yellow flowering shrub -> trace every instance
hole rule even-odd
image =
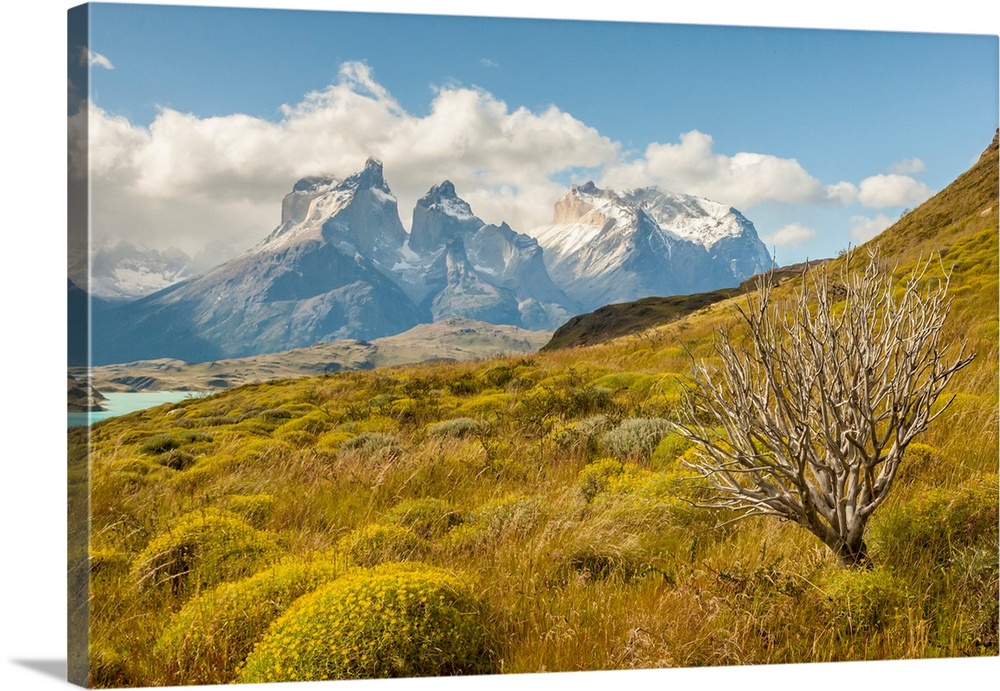
[[[402,525],[370,524],[348,534],[338,542],[338,548],[342,550],[354,564],[361,566],[373,566],[387,562],[402,561],[414,558],[423,546],[423,541],[410,529]]]
[[[391,564],[373,570],[356,570],[296,601],[271,627],[238,670],[237,681],[253,683],[283,681],[483,674],[495,671],[495,664],[479,603],[468,585],[451,572],[420,564]]]
[[[201,684],[220,684],[232,681],[238,666],[246,657],[255,643],[263,637],[271,623],[276,619],[298,598],[337,578],[345,570],[340,563],[321,559],[313,562],[287,561],[243,580],[223,584],[192,599],[173,617],[155,645],[154,652],[163,664],[170,683]]]
[[[834,627],[847,634],[869,633],[884,628],[894,616],[898,616],[905,605],[906,597],[904,586],[890,571],[876,568],[872,570],[841,569],[831,573],[820,586],[827,597],[825,606]]]
[[[612,458],[603,458],[585,466],[577,475],[577,484],[585,500],[591,502],[600,494],[611,490],[626,491],[631,487],[653,476],[652,472],[641,469],[634,463],[624,463]]]
[[[136,558],[131,574],[133,581],[144,590],[169,587],[175,595],[194,593],[222,582],[249,576],[277,558],[280,550],[271,536],[255,529],[230,512],[208,509],[184,514],[168,530],[152,540]]]
[[[228,510],[233,512],[255,527],[260,528],[265,525],[273,512],[274,504],[274,498],[267,494],[255,494],[251,495],[231,495],[226,502]]]

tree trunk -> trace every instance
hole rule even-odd
[[[830,545],[836,553],[841,566],[847,568],[866,569],[871,569],[873,564],[868,554],[868,549],[863,537],[851,542],[842,542],[837,545]]]

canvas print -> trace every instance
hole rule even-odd
[[[988,36],[95,3],[69,10],[68,502],[69,678],[76,684],[104,688],[985,656],[998,655],[998,38]]]

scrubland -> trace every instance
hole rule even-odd
[[[90,463],[90,683],[99,686],[185,684],[288,679],[499,673],[985,655],[998,655],[998,270],[995,155],[879,238],[901,277],[933,252],[943,257],[937,271],[952,271],[953,308],[946,329],[950,340],[966,339],[977,358],[951,382],[947,409],[908,452],[894,490],[868,526],[871,569],[842,569],[833,553],[800,526],[759,517],[732,523],[724,512],[696,507],[700,487],[682,462],[696,450],[670,430],[694,358],[712,358],[712,335],[733,322],[733,301],[718,302],[674,323],[598,345],[472,363],[427,365],[283,380],[156,408],[94,425]],[[85,458],[71,463],[71,484],[86,481]],[[774,290],[776,299],[795,286],[792,279]]]

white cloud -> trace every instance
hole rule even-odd
[[[769,247],[773,246],[780,247],[790,247],[798,245],[811,239],[816,236],[816,231],[812,229],[797,223],[793,223],[780,228],[772,233],[761,236],[761,240]]]
[[[796,160],[758,153],[740,152],[730,156],[714,153],[712,136],[696,130],[681,134],[679,143],[651,143],[640,160],[610,168],[601,183],[611,187],[629,187],[652,184],[658,184],[668,189],[703,196],[721,202],[744,208],[767,201],[794,203],[821,203],[824,199],[824,189],[820,181],[808,174]]]
[[[893,224],[895,220],[884,214],[880,214],[874,217],[870,217],[857,215],[850,217],[850,232],[855,241],[862,243],[874,237]]]
[[[565,169],[606,165],[618,159],[618,145],[555,106],[535,113],[525,108],[513,109],[484,90],[455,87],[438,89],[427,116],[417,117],[406,113],[362,63],[347,63],[341,68],[338,83],[306,95],[300,103],[284,107],[278,123],[239,114],[206,118],[163,108],[148,129],[90,106],[90,164],[94,189],[94,229],[97,236],[134,237],[139,228],[148,246],[172,245],[194,254],[210,236],[239,247],[249,247],[277,225],[281,198],[299,177],[325,173],[346,176],[360,169],[368,155],[383,160],[387,180],[398,198],[402,221],[408,226],[414,201],[447,177],[477,213],[488,222],[506,221],[520,231],[550,219],[554,202],[564,190],[550,178]]]
[[[863,205],[870,208],[882,208],[894,206],[914,206],[921,203],[930,197],[934,193],[926,184],[906,175],[894,174],[879,174],[863,179],[859,186],[858,201]]]
[[[110,70],[114,70],[114,66],[110,60],[105,56],[99,53],[90,50],[82,47],[81,64],[88,64],[93,67],[95,66]]]
[[[859,191],[857,186],[849,182],[840,182],[832,185],[827,185],[824,191],[827,200],[835,204],[842,205],[848,205],[857,202]]]
[[[498,68],[500,67],[499,63],[489,58],[483,57],[479,62],[481,66],[491,68]]]
[[[211,237],[217,247],[246,248],[263,238],[279,221],[280,201],[298,178],[325,173],[343,177],[359,170],[369,155],[383,160],[386,178],[398,198],[401,220],[408,227],[415,201],[433,185],[449,178],[482,219],[526,231],[551,219],[553,203],[566,191],[555,179],[590,169],[599,185],[620,189],[656,184],[671,190],[700,195],[743,209],[759,204],[809,204],[828,207],[860,204],[870,207],[917,204],[931,194],[926,185],[902,174],[876,175],[859,182],[825,184],[808,173],[795,159],[751,152],[715,153],[711,136],[695,130],[682,134],[677,143],[651,143],[639,157],[626,157],[620,145],[555,106],[538,111],[511,107],[483,89],[456,86],[438,87],[426,115],[410,115],[375,78],[366,64],[352,61],[341,66],[337,83],[305,95],[299,103],[283,106],[278,122],[239,114],[203,118],[164,107],[149,127],[137,126],[90,103],[87,121],[95,239],[128,238],[158,249],[175,246],[195,256]],[[802,225],[788,224],[771,234],[766,241],[783,247],[807,242],[816,234]],[[70,170],[78,174],[84,159],[72,148]],[[207,252],[204,261],[225,259]]]
[[[926,166],[922,160],[918,158],[908,158],[895,163],[890,168],[890,172],[902,175],[920,173],[926,171]]]

